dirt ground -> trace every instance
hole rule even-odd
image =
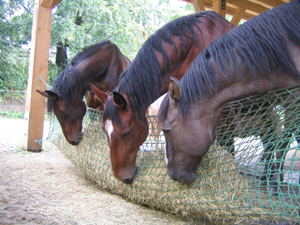
[[[139,224],[147,225],[166,224],[182,225],[187,224],[212,225],[217,224],[253,224],[276,225],[274,224],[286,225],[290,223],[284,222],[265,221],[263,222],[247,222],[247,220],[236,222],[209,221],[205,219],[185,218],[140,206],[127,201],[102,189],[95,184],[87,180],[84,176],[57,148],[47,141],[43,142],[43,151],[39,153],[26,152],[22,150],[26,121],[22,119],[4,119],[0,118],[0,224],[48,224],[83,224],[87,225],[96,224],[128,224],[132,225]],[[47,137],[49,122],[46,121],[44,127],[44,137]]]
[[[22,137],[24,137],[24,130],[21,128],[25,121],[16,119],[12,120],[6,119],[0,119],[0,224],[150,224],[192,224],[193,220],[188,218],[184,219],[158,211],[152,210],[126,201],[120,197],[109,193],[101,189],[95,184],[87,180],[84,176],[69,160],[65,158],[57,148],[47,141],[43,145],[43,151],[39,153],[26,152],[22,150]]]

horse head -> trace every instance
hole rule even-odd
[[[80,141],[81,141],[83,137],[82,128],[82,121],[84,116],[86,112],[86,106],[82,99],[79,95],[79,93],[75,99],[75,102],[71,103],[67,100],[60,98],[59,94],[58,94],[53,91],[48,90],[42,91],[37,90],[41,95],[48,98],[48,107],[51,103],[54,115],[56,116],[61,126],[64,135],[66,139],[70,144],[74,145],[78,145]]]
[[[197,169],[204,154],[208,151],[210,146],[213,142],[215,133],[214,128],[209,122],[206,114],[199,117],[199,108],[192,108],[188,118],[182,119],[178,107],[181,95],[181,90],[175,78],[171,78],[168,93],[162,103],[159,113],[159,121],[160,127],[164,134],[166,143],[166,149],[165,156],[167,168],[167,173],[172,180],[186,184],[190,184],[197,179]]]
[[[136,159],[139,148],[147,138],[149,128],[146,116],[142,118],[137,118],[132,111],[131,106],[127,97],[125,94],[123,95],[117,92],[113,92],[111,96],[92,85],[91,86],[97,96],[104,105],[104,111],[102,119],[102,128],[107,136],[110,149],[113,173],[116,178],[124,183],[132,183],[137,172]]]

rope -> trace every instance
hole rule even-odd
[[[34,141],[40,145],[42,145],[43,139],[43,138],[39,140],[36,140]]]
[[[40,90],[40,81],[41,81],[46,85],[46,89],[48,90],[52,89],[52,86],[48,85],[42,78],[43,77],[39,76],[38,83],[38,87]]]

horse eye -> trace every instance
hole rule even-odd
[[[129,130],[128,132],[124,133],[122,136],[122,138],[124,138],[130,134]]]
[[[162,130],[164,134],[169,134],[171,130]]]
[[[69,113],[65,113],[63,116],[65,120],[66,119],[69,117]]]

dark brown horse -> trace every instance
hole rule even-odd
[[[95,94],[93,90],[90,90],[85,93],[86,103],[87,107],[98,110],[99,111],[103,111],[104,107],[103,108],[103,104],[98,98]]]
[[[71,62],[58,76],[53,83],[52,90],[41,91],[37,90],[41,95],[48,98],[48,113],[53,112],[60,124],[64,135],[68,142],[73,145],[78,145],[83,136],[82,129],[82,121],[86,111],[86,105],[83,100],[84,95],[90,90],[89,84],[92,83],[97,87],[105,92],[110,92],[115,88],[119,81],[121,73],[129,66],[130,60],[124,55],[121,52],[117,46],[108,40],[104,40],[104,41],[97,43],[86,48],[80,53],[75,56]],[[91,91],[89,94],[93,94]],[[88,104],[92,104],[89,101]]]
[[[300,1],[294,1],[274,8],[265,12],[232,30],[207,47],[195,60],[183,79],[179,81],[173,78],[169,86],[168,94],[162,103],[159,114],[159,120],[166,139],[166,155],[168,174],[173,180],[189,184],[197,179],[197,168],[202,158],[207,152],[216,137],[218,124],[221,113],[229,102],[249,96],[258,94],[300,83]],[[286,104],[282,104],[286,109],[286,118],[291,115]],[[289,128],[285,120],[284,133],[289,133]],[[282,153],[280,145],[277,150]]]
[[[148,106],[166,92],[168,87],[171,76],[181,79],[190,66],[192,62],[201,51],[210,43],[214,41],[234,27],[232,24],[216,13],[208,11],[204,11],[176,19],[170,22],[157,31],[146,41],[129,67],[123,74],[119,84],[111,95],[94,90],[101,101],[104,102],[104,108],[102,120],[103,128],[107,135],[111,153],[111,159],[114,176],[118,179],[125,183],[132,183],[137,170],[136,159],[139,148],[146,139],[148,134],[148,124],[145,116]]]

